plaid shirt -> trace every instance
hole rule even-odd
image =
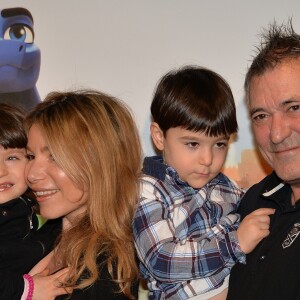
[[[220,286],[223,282],[225,277],[229,275],[231,267],[237,262],[245,263],[245,254],[241,251],[236,234],[236,230],[239,224],[239,216],[236,212],[240,199],[244,191],[235,185],[231,180],[221,173],[201,189],[194,189],[180,179],[177,172],[172,168],[163,164],[160,156],[145,158],[143,170],[144,174],[141,179],[141,191],[140,202],[133,223],[133,230],[136,249],[140,260],[140,271],[143,277],[148,280],[149,299],[186,299],[207,292]]]

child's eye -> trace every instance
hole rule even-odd
[[[199,144],[198,142],[189,142],[185,144],[187,145],[185,146],[188,146],[188,148],[196,148],[200,145]]]
[[[9,156],[8,159],[10,161],[18,160],[19,158],[16,156]]]
[[[229,145],[228,144],[227,142],[219,142],[217,143],[216,144],[217,148],[225,148]]]

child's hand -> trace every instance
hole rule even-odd
[[[251,252],[262,239],[269,235],[270,231],[269,232],[270,219],[269,215],[274,214],[275,209],[269,208],[261,208],[254,211],[250,214],[245,217],[237,230],[237,235],[240,245],[242,251],[247,254]]]
[[[65,268],[51,275],[48,275],[49,271],[48,270],[44,270],[43,272],[36,274],[33,276],[34,282],[34,290],[32,299],[35,300],[54,300],[57,296],[69,293],[73,292],[72,291],[72,290],[68,288],[68,289],[63,288],[60,286],[60,282],[67,274],[68,269],[66,268]]]

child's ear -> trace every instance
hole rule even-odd
[[[163,151],[164,149],[164,136],[163,132],[160,128],[160,127],[156,122],[152,122],[150,127],[151,135],[152,139],[154,144],[158,150]]]

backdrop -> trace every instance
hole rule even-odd
[[[48,1],[32,0],[28,1],[0,0],[0,9],[19,6],[27,8],[34,18],[35,42],[41,53],[41,64],[37,85],[37,89],[41,99],[51,90],[66,90],[76,88],[95,88],[115,96],[123,100],[131,107],[139,128],[145,156],[154,154],[149,132],[150,116],[149,109],[154,89],[159,78],[170,69],[188,64],[195,64],[207,67],[219,73],[229,82],[234,94],[238,111],[238,120],[240,129],[237,141],[231,145],[224,172],[246,187],[258,181],[267,171],[261,165],[255,153],[246,110],[244,103],[243,81],[248,66],[254,53],[255,47],[259,42],[258,35],[262,28],[275,20],[280,24],[292,16],[295,30],[300,32],[300,0],[254,0],[250,1],[226,0],[212,0],[208,1],[194,0],[92,0],[82,1],[66,0],[62,1],[54,0]]]

